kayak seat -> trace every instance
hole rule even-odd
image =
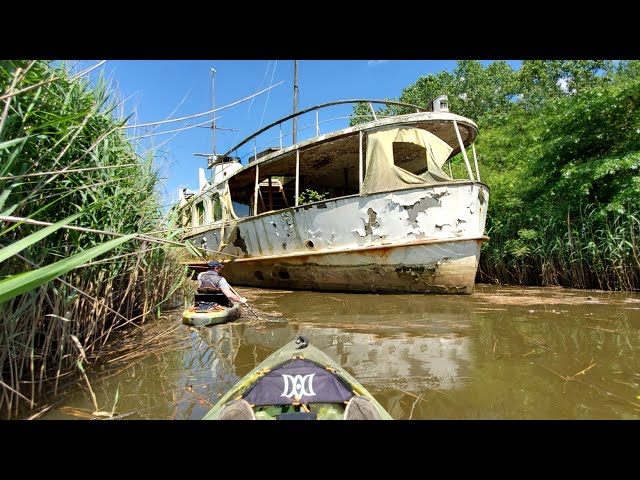
[[[357,395],[349,400],[345,409],[343,420],[380,420],[381,417],[373,402],[366,397]]]
[[[195,295],[194,301],[195,303],[202,302],[214,302],[219,304],[225,307],[231,306],[228,299],[224,294],[220,292],[206,293],[198,291]]]
[[[221,410],[218,417],[219,420],[255,420],[256,418],[253,410],[250,404],[245,399],[237,399],[227,403]]]

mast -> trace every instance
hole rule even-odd
[[[294,115],[297,111],[298,93],[298,61],[294,59],[294,86],[293,107],[293,111]],[[293,131],[292,136],[293,144],[297,143],[297,117],[293,117]]]
[[[211,81],[212,103],[212,136],[212,164],[216,159],[216,138],[215,115],[215,102],[214,89],[215,75],[216,71],[212,66],[211,71]]]

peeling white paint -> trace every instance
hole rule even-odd
[[[361,237],[363,237],[366,235],[365,232],[364,227],[360,228],[355,228],[351,230],[351,231],[355,233]]]
[[[478,242],[483,238],[486,210],[480,203],[488,199],[488,189],[482,184],[451,184],[445,188],[439,187],[425,191],[425,187],[360,196],[343,197],[316,205],[308,205],[238,221],[235,228],[226,228],[224,253],[247,259],[254,266],[247,270],[244,283],[250,285],[258,268],[254,262],[261,262],[260,258],[269,258],[281,268],[286,268],[294,279],[304,278],[336,287],[352,290],[351,283],[362,282],[384,288],[389,283],[389,289],[401,291],[401,282],[416,282],[426,289],[423,284],[428,281],[436,288],[467,289],[473,284],[479,251]],[[341,265],[343,280],[333,278],[336,274],[330,274],[310,266],[294,270],[296,254],[314,254],[310,265]],[[361,248],[372,246],[390,246],[382,258],[379,253],[368,255]],[[219,228],[205,233],[209,245],[217,245],[220,232]],[[331,254],[314,255],[331,249]],[[380,278],[375,280],[363,278],[372,275]],[[414,246],[405,244],[422,241],[430,243],[418,243]],[[273,273],[263,272],[268,280]],[[368,271],[373,266],[377,266],[378,271]],[[359,270],[361,278],[353,277]],[[305,245],[310,240],[314,246]]]
[[[423,199],[432,196],[430,192],[421,189],[420,191],[409,194],[391,194],[390,199],[393,203],[404,206],[410,206],[414,205],[419,202]]]
[[[313,240],[314,249],[333,248],[354,248],[360,246],[385,243],[405,242],[410,238],[414,240],[471,237],[480,238],[483,234],[482,228],[485,221],[486,209],[467,207],[479,202],[479,191],[486,187],[453,184],[447,187],[438,187],[425,191],[424,187],[390,193],[385,192],[364,197],[360,196],[345,197],[326,202],[324,208],[312,205],[237,222],[240,233],[247,245],[247,251],[242,255],[275,255],[308,250],[304,245],[305,240]],[[281,238],[287,234],[287,249],[283,249]]]
[[[386,236],[382,227],[374,227],[372,230],[372,236],[380,238],[380,239],[385,237]]]

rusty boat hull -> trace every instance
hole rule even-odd
[[[393,246],[367,247],[340,252],[319,252],[315,254],[297,254],[286,256],[240,260],[228,264],[224,275],[238,285],[281,289],[384,293],[416,293],[469,294],[473,292],[482,239],[470,240],[458,240],[454,242],[420,243]]]

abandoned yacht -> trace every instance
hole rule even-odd
[[[235,285],[284,289],[380,292],[472,294],[482,243],[488,239],[484,233],[490,188],[481,182],[474,142],[478,133],[474,121],[449,112],[446,95],[433,100],[429,109],[392,101],[348,100],[326,103],[290,115],[256,132],[223,155],[209,155],[210,180],[200,168],[198,193],[181,193],[177,207],[186,239],[195,247],[187,261],[195,270],[205,269],[207,259],[215,258],[225,261],[225,276]],[[356,123],[356,115],[347,116],[352,125],[321,134],[321,125],[333,120],[326,114],[333,106],[368,105],[370,112],[364,122]],[[309,138],[296,142],[297,120],[300,116],[311,117]],[[373,109],[375,103],[403,113],[385,118]],[[294,127],[283,136],[283,129],[292,123]]]

